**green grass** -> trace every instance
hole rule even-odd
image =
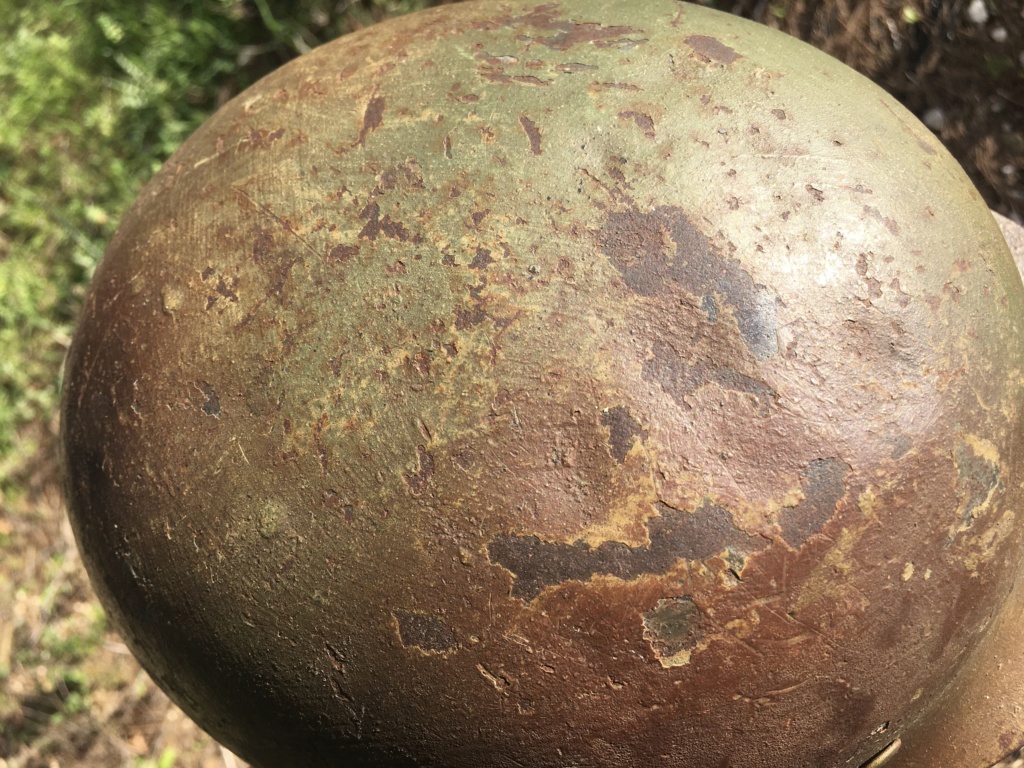
[[[338,2],[334,0],[156,0],[142,4],[131,0],[0,0],[0,127],[0,350],[0,492],[8,485],[10,469],[34,448],[25,436],[31,423],[50,423],[59,398],[59,371],[85,287],[119,219],[144,183],[186,137],[223,101],[284,61],[328,39],[378,19],[433,4],[427,0]]]

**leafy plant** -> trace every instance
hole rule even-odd
[[[126,0],[42,0],[32,3],[0,0],[4,31],[0,31],[0,241],[0,491],[16,458],[32,449],[19,434],[31,422],[48,421],[58,401],[60,365],[87,282],[119,220],[141,186],[187,136],[224,100],[288,59],[332,37],[383,17],[432,4],[427,0],[368,0],[336,3],[328,0],[156,0],[144,4]]]

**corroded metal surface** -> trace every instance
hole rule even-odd
[[[857,767],[885,752],[959,669],[1009,591],[1021,547],[1021,282],[997,228],[964,174],[933,137],[891,98],[824,54],[745,21],[667,0],[571,3],[488,2],[444,7],[367,30],[302,56],[230,103],[189,140],[141,195],[97,271],[68,362],[63,437],[72,519],[88,566],[105,603],[152,674],[212,733],[261,766]]]
[[[995,768],[1013,768],[1024,745],[1024,643],[1021,638],[1024,625],[1024,578],[1018,576],[1014,582],[1012,569],[1007,571],[1006,580],[1014,586],[999,615],[993,617],[972,657],[946,691],[931,704],[931,712],[911,729],[904,738],[905,744],[892,768],[933,768],[937,766],[954,766],[958,768],[978,768],[991,765]],[[996,219],[1019,268],[1024,268],[1024,228],[997,214]]]

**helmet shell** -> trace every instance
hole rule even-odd
[[[96,272],[67,363],[62,436],[71,518],[87,565],[105,605],[148,670],[202,726],[256,765],[507,767],[859,766],[899,736],[959,668],[1004,601],[1021,553],[1021,281],[996,225],[964,173],[931,134],[887,94],[826,54],[748,21],[670,0],[536,3],[483,0],[401,17],[321,47],[276,71],[225,106],[188,140],[140,195]]]

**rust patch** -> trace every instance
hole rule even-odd
[[[638,92],[642,90],[638,85],[616,82],[592,82],[589,87],[589,90],[594,93],[605,91],[621,91]]]
[[[330,262],[346,262],[359,253],[359,245],[340,244],[332,247],[328,254],[327,260]]]
[[[836,506],[846,493],[845,479],[850,470],[849,465],[836,458],[826,458],[812,461],[801,475],[801,491],[804,498],[796,505],[782,510],[779,523],[784,538],[791,546],[798,548],[814,534],[820,531],[826,522],[833,516]]]
[[[250,147],[254,149],[264,149],[269,147],[283,136],[285,132],[283,128],[279,128],[273,131],[256,129],[251,130],[248,135],[248,142]]]
[[[634,37],[643,33],[628,26],[605,26],[598,23],[576,21],[558,18],[556,4],[539,5],[526,15],[506,19],[499,23],[505,27],[522,26],[531,27],[542,32],[553,32],[546,36],[521,36],[524,41],[535,42],[557,51],[566,51],[580,44],[590,43],[598,47],[633,47],[648,42],[645,38]]]
[[[609,429],[609,435],[608,444],[611,455],[620,464],[624,462],[636,438],[644,439],[647,434],[625,406],[616,406],[605,410],[601,413],[601,424]]]
[[[890,218],[883,216],[877,208],[870,206],[863,206],[863,212],[871,218],[884,224],[884,225],[892,235],[900,235],[900,228],[897,222]]]
[[[693,512],[677,510],[659,501],[655,506],[660,514],[647,522],[649,545],[633,547],[616,541],[605,541],[595,548],[581,540],[571,544],[545,541],[536,536],[500,535],[490,542],[487,549],[490,561],[510,571],[514,577],[511,594],[528,602],[533,600],[547,587],[570,581],[586,582],[596,575],[606,575],[629,581],[645,575],[665,573],[680,560],[704,560],[729,549],[749,552],[751,537],[734,526],[731,515],[725,508],[706,501]]]
[[[532,75],[510,75],[500,71],[480,68],[479,73],[481,77],[491,82],[506,84],[517,84],[535,86],[548,86],[551,82]]]
[[[383,123],[383,116],[386,104],[385,99],[381,96],[374,95],[370,98],[365,109],[359,135],[355,143],[355,146],[363,145],[369,134],[378,129]]]
[[[622,120],[632,120],[637,127],[643,132],[644,136],[650,139],[656,138],[656,131],[653,119],[647,114],[636,111],[622,111],[617,116]]]
[[[519,115],[519,122],[529,141],[531,154],[538,156],[542,154],[541,141],[541,134],[535,122],[524,115]]]
[[[398,610],[391,612],[398,625],[399,640],[405,648],[413,647],[430,654],[445,654],[457,649],[458,645],[457,639],[452,629],[435,616],[428,614],[416,612]]]
[[[598,235],[602,252],[608,256],[630,289],[643,296],[653,296],[676,292],[678,286],[698,299],[712,295],[731,310],[745,344],[756,360],[768,360],[778,352],[776,328],[776,298],[765,286],[757,284],[739,261],[721,253],[678,207],[660,206],[646,213],[632,208],[609,213],[604,226]]]
[[[358,237],[374,241],[381,235],[388,238],[405,242],[411,239],[409,231],[402,223],[392,220],[388,214],[381,216],[379,205],[375,202],[369,202],[360,213],[360,218],[366,222]]]
[[[479,245],[476,249],[473,260],[469,263],[468,268],[476,270],[482,270],[486,268],[495,261],[491,256],[492,251]]]
[[[694,52],[698,57],[706,62],[714,62],[729,65],[743,57],[734,50],[714,37],[693,34],[687,37],[684,41]]]
[[[220,418],[221,408],[218,396],[212,386],[206,382],[201,382],[196,385],[202,393],[205,399],[201,409],[205,414],[216,418]]]
[[[644,637],[650,644],[656,656],[664,667],[678,666],[689,662],[690,652],[695,649],[704,638],[702,623],[703,616],[699,608],[690,596],[682,596],[677,598],[659,599],[652,610],[643,614]]]
[[[707,359],[690,362],[682,358],[672,346],[665,342],[654,342],[651,359],[644,361],[642,374],[645,380],[657,382],[680,406],[688,407],[687,398],[702,387],[713,383],[727,390],[752,395],[759,403],[759,415],[763,417],[768,415],[771,403],[777,398],[777,393],[767,383],[742,373],[727,365],[721,365]]]
[[[959,516],[959,531],[963,531],[971,527],[974,521],[989,503],[992,496],[1001,487],[1001,473],[998,465],[989,458],[976,452],[974,446],[962,441],[954,450],[954,460],[957,471],[957,493],[960,503],[958,510]]]
[[[420,445],[416,448],[417,454],[417,470],[413,473],[404,473],[403,476],[413,496],[421,496],[427,488],[433,476],[435,467],[433,459],[424,446]]]

